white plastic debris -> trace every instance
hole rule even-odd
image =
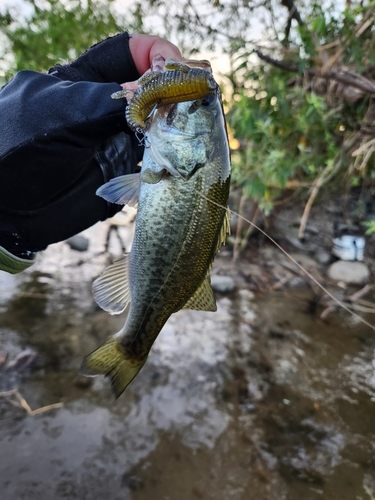
[[[334,239],[333,242],[332,254],[342,260],[349,261],[362,261],[364,256],[365,241],[364,237],[360,236],[348,235],[343,235],[339,237]]]

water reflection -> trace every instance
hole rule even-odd
[[[319,498],[366,499],[375,493],[375,419],[374,336],[361,325],[350,325],[343,317],[332,318],[327,325],[306,312],[307,291],[291,297],[281,294],[258,298],[244,288],[227,297],[219,297],[217,314],[183,310],[171,317],[158,338],[144,368],[119,400],[112,402],[108,381],[102,378],[81,380],[77,374],[82,357],[121,326],[124,318],[110,316],[98,309],[91,298],[91,282],[106,264],[107,255],[97,255],[101,244],[91,247],[86,260],[62,243],[49,249],[34,269],[16,277],[1,277],[0,348],[9,355],[0,369],[0,391],[17,388],[32,409],[62,401],[65,407],[29,417],[22,408],[13,405],[8,397],[0,397],[0,487],[2,500],[76,498],[94,500],[101,498],[142,500],[157,499],[185,500],[198,499],[314,500]],[[26,347],[37,351],[36,361],[25,371],[13,370],[12,378],[7,367]],[[105,243],[105,225],[91,229],[90,237]]]

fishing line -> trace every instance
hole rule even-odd
[[[313,282],[328,296],[338,305],[351,315],[370,328],[375,331],[375,325],[373,325],[360,316],[354,312],[338,299],[331,293],[315,278],[285,250],[270,236],[263,230],[254,223],[236,212],[231,210],[231,213],[233,213],[256,229],[270,241]],[[220,204],[209,198],[200,191],[196,190],[197,193],[209,202],[227,211],[227,208]]]

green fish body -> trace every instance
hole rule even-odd
[[[155,340],[163,326],[171,315],[183,308],[210,311],[216,311],[216,303],[210,283],[210,271],[215,255],[222,245],[229,230],[229,219],[227,207],[230,179],[230,158],[226,130],[219,89],[204,100],[178,103],[155,110],[145,137],[146,146],[140,176],[140,185],[135,234],[131,252],[105,270],[94,284],[94,295],[99,305],[111,313],[118,313],[129,307],[127,319],[123,328],[84,360],[82,372],[87,375],[103,374],[110,376],[114,393],[118,397],[142,367]],[[99,194],[111,201],[134,204],[137,181],[135,175],[116,178],[101,188]]]

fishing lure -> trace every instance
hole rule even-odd
[[[111,97],[115,99],[119,98],[128,97],[133,94],[129,101],[126,111],[126,116],[127,122],[130,128],[135,131],[142,131],[146,129],[146,121],[154,109],[165,105],[187,101],[202,99],[215,91],[217,85],[211,73],[208,68],[204,69],[204,64],[201,63],[200,67],[192,61],[190,65],[170,60],[165,61],[165,71],[151,71],[144,74],[137,82],[138,86],[135,90],[124,90],[114,93]]]

